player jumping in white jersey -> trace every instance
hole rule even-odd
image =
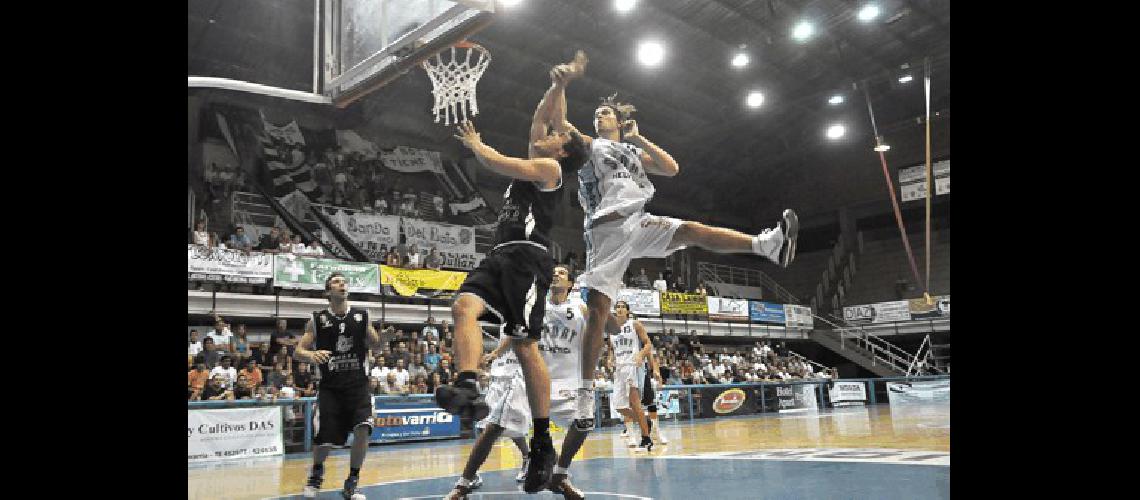
[[[568,469],[574,456],[580,449],[593,425],[593,420],[576,419],[580,354],[587,315],[586,305],[579,299],[568,297],[572,285],[567,267],[555,266],[545,310],[541,337],[538,347],[549,371],[551,384],[550,419],[569,429],[547,488],[569,500],[585,499],[583,492],[570,483]],[[491,413],[476,426],[486,429],[477,440],[468,458],[462,477],[445,500],[464,500],[471,491],[482,484],[477,472],[485,461],[496,439],[505,432],[510,436],[524,436],[531,421],[524,380],[520,371],[495,368],[510,366],[508,344],[505,339],[496,350],[484,357],[485,361],[492,361],[492,383],[486,397]],[[524,451],[525,442],[516,441]],[[524,477],[521,471],[516,480]]]
[[[785,209],[777,227],[765,230],[757,235],[646,213],[643,208],[656,191],[647,174],[671,177],[679,173],[679,166],[670,154],[640,134],[636,122],[627,118],[634,110],[633,106],[616,102],[612,96],[595,109],[594,126],[598,138],[580,135],[590,148],[590,161],[579,170],[579,200],[585,213],[584,234],[587,256],[586,271],[579,278],[579,285],[590,289],[587,299],[590,312],[581,367],[581,392],[586,395],[593,389],[593,372],[602,342],[602,330],[631,259],[645,257],[660,258],[691,245],[719,253],[753,253],[766,257],[784,268],[794,260],[798,235],[798,219],[794,211]],[[555,126],[561,131],[578,132],[565,118],[565,90],[562,86],[555,98],[556,113],[563,119]],[[568,81],[585,72],[585,64],[558,66]],[[593,408],[584,405],[579,411],[582,417],[593,414]],[[586,405],[594,400],[580,396],[579,401]]]
[[[653,391],[652,387],[642,387],[646,376],[644,364],[649,359],[651,368],[656,368],[656,362],[652,359],[653,345],[641,323],[631,317],[627,301],[618,300],[615,306],[615,317],[620,326],[618,332],[610,336],[610,353],[614,370],[614,384],[612,398],[615,409],[625,417],[637,422],[641,432],[641,441],[636,445],[638,450],[652,451],[653,444],[645,414],[642,410],[642,391]]]

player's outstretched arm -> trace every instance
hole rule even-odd
[[[550,71],[551,85],[547,90],[536,109],[532,120],[530,138],[531,142],[546,136],[550,129],[561,131],[578,131],[566,120],[566,109],[565,88],[569,82],[583,75],[588,61],[584,52],[578,50],[573,61],[556,66]]]
[[[556,160],[549,158],[538,158],[524,159],[505,156],[482,142],[480,134],[476,131],[472,122],[468,121],[459,125],[458,129],[459,135],[453,136],[475,153],[477,159],[483,166],[496,173],[516,179],[541,183],[546,190],[555,187],[561,178],[561,167]]]
[[[640,135],[635,120],[628,120],[622,124],[625,131],[625,140],[643,149],[645,153],[641,154],[642,165],[646,173],[671,177],[679,174],[679,165],[671,155],[659,146]]]

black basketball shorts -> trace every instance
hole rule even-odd
[[[540,340],[545,311],[546,296],[552,280],[554,261],[547,250],[539,246],[526,243],[513,243],[494,249],[468,276],[457,292],[457,298],[465,294],[472,294],[482,299],[487,307],[479,319],[490,322],[499,322],[510,337]]]
[[[645,372],[643,387],[641,395],[641,403],[645,406],[649,406],[655,404],[656,398],[656,392],[653,388],[651,371],[647,365]]]
[[[373,425],[374,410],[366,379],[365,382],[344,387],[320,387],[317,397],[317,413],[314,419],[315,430],[314,445],[329,445],[344,446],[348,437],[358,425],[367,425],[370,435]]]

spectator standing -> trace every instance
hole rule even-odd
[[[231,344],[236,360],[236,364],[241,364],[242,360],[250,357],[250,346],[247,337],[246,328],[244,324],[237,324],[237,332],[231,340]]]
[[[658,277],[653,283],[653,288],[659,292],[668,292],[666,280],[664,278],[663,273],[658,273]]]
[[[280,352],[284,351],[288,357],[292,357],[297,341],[296,336],[287,330],[287,322],[283,319],[278,319],[276,326],[276,330],[271,334],[270,341],[270,345],[267,351],[264,363],[271,365],[275,364],[274,357]]]
[[[216,349],[221,351],[232,352],[232,333],[222,318],[218,317],[215,323],[214,329],[207,334],[208,337],[212,339]]]

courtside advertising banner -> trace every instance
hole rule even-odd
[[[661,312],[664,314],[683,314],[708,315],[708,304],[705,295],[673,292],[664,292],[660,294],[661,306]]]
[[[783,304],[779,304],[759,301],[749,301],[750,311],[750,317],[753,322],[770,323],[774,324],[785,325],[786,321],[785,309]]]
[[[785,324],[789,327],[796,327],[811,330],[813,327],[813,317],[810,307],[791,304],[784,304],[785,320]]]
[[[844,319],[847,323],[852,324],[887,323],[891,322],[910,321],[911,315],[908,301],[904,300],[844,307]]]
[[[713,387],[697,389],[700,394],[702,411],[701,416],[710,417],[758,413],[759,398],[754,387],[735,387],[731,388]]]
[[[932,297],[933,304],[928,304],[925,298],[912,299],[908,300],[908,306],[912,320],[927,319],[933,319],[948,318],[950,315],[950,295],[940,295]]]
[[[867,399],[865,382],[855,382],[837,381],[830,384],[829,391],[829,397],[833,407],[856,406],[864,406]]]
[[[657,393],[656,402],[658,409],[658,415],[678,415],[680,412],[680,391],[676,390],[659,390]]]
[[[348,283],[348,292],[353,293],[379,294],[379,268],[376,264],[351,262],[329,259],[298,257],[291,254],[277,254],[274,259],[274,286],[291,289],[316,290],[324,290],[326,278],[334,272],[339,272],[344,275]]]
[[[658,292],[653,290],[635,289],[621,289],[619,292],[619,300],[624,300],[629,304],[630,310],[633,314],[640,316],[660,316],[661,312],[661,307],[660,298]]]
[[[373,443],[455,437],[460,437],[460,419],[438,407],[432,402],[387,402],[378,397],[373,397],[374,417],[371,439]]]
[[[427,269],[403,269],[380,265],[380,277],[382,285],[390,285],[400,296],[413,296],[421,289],[448,290],[458,290],[468,275],[464,272],[442,271]]]
[[[216,409],[198,409],[188,410],[188,462],[195,462],[282,455],[284,450],[282,430],[282,407],[269,407]]]
[[[710,319],[721,321],[747,322],[749,318],[749,301],[746,299],[735,299],[709,296],[707,300],[709,315]]]
[[[949,403],[950,399],[950,380],[902,382],[887,382],[889,402],[891,406],[899,405],[926,404],[937,402]]]
[[[188,272],[191,280],[210,281],[219,281],[264,284],[273,276],[273,255],[269,254],[255,253],[246,254],[239,250],[210,248],[206,246],[188,244]]]
[[[778,404],[778,411],[781,413],[798,412],[809,412],[818,410],[816,394],[816,386],[812,384],[800,384],[796,385],[777,385],[776,389]]]

